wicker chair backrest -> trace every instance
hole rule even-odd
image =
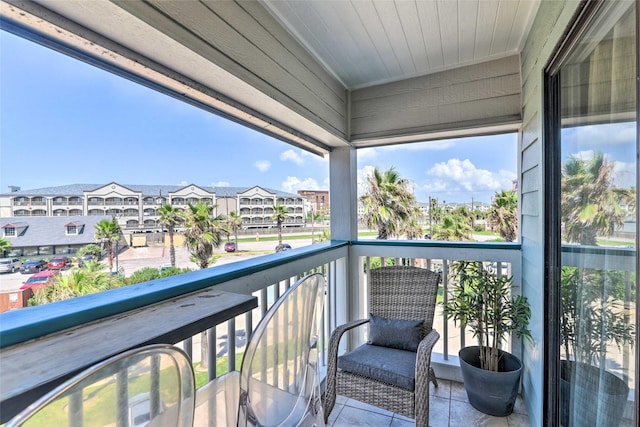
[[[375,315],[390,319],[415,320],[424,320],[423,336],[432,329],[437,292],[441,278],[441,274],[422,268],[407,266],[389,266],[370,270],[369,275],[370,292],[369,311]]]

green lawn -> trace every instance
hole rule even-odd
[[[194,362],[193,365],[195,373],[195,378],[196,388],[200,388],[208,382],[208,371],[200,368],[200,362]],[[223,356],[216,359],[216,377],[219,377],[228,372],[228,356]],[[236,355],[236,370],[240,370],[241,365],[244,352],[237,352]]]
[[[597,239],[597,245],[600,246],[609,246],[630,247],[635,247],[635,242],[631,241],[617,241],[613,240]]]
[[[117,408],[116,389],[116,382],[115,377],[110,377],[83,389],[83,410],[84,418],[88,425],[116,425]],[[53,402],[37,414],[26,423],[27,426],[42,427],[56,427],[68,424],[68,416],[69,398],[65,396]],[[178,393],[180,389],[178,385],[178,378],[173,368],[162,369],[160,376],[160,398],[168,407],[176,403],[179,397]],[[150,374],[147,372],[141,375],[129,379],[128,394],[130,398],[150,390]]]
[[[283,234],[283,240],[297,240],[312,239],[311,233],[306,234],[297,234],[291,235],[287,234]],[[278,239],[277,235],[270,235],[266,236],[260,235],[259,237],[259,241],[277,241]],[[374,231],[358,231],[358,237],[376,236],[378,232]],[[243,238],[238,238],[238,242],[255,242],[257,237],[241,237]],[[317,238],[321,235],[322,229],[319,229],[319,231],[315,233],[313,237]],[[233,237],[230,238],[233,240]]]

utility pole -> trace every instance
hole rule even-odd
[[[429,234],[431,234],[432,230],[432,217],[433,205],[431,196],[429,196]]]
[[[310,208],[311,226],[312,244],[315,243],[314,228],[314,211],[313,206],[312,204]]]
[[[472,195],[471,202],[471,222],[472,230],[473,230],[475,222],[474,204],[474,199]]]

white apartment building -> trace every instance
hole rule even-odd
[[[242,219],[244,228],[269,228],[277,226],[272,218],[276,204],[287,207],[287,218],[284,223],[283,227],[293,227],[304,226],[306,214],[305,198],[299,195],[256,186],[250,187],[211,187],[192,184],[183,186],[161,185],[126,185],[113,182],[107,184],[77,184],[28,190],[23,190],[18,187],[9,187],[10,192],[0,194],[0,217],[48,217],[71,216],[110,216],[116,218],[125,233],[153,231],[161,229],[158,211],[163,205],[168,204],[183,209],[187,209],[187,204],[205,200],[216,206],[216,214],[228,215],[232,211],[238,212]]]

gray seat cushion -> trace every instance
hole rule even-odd
[[[384,347],[368,344],[364,344],[353,351],[343,355],[338,358],[338,368],[342,370],[363,376],[373,378],[384,383],[391,384],[412,391],[415,389],[415,373],[416,353],[399,349]]]

